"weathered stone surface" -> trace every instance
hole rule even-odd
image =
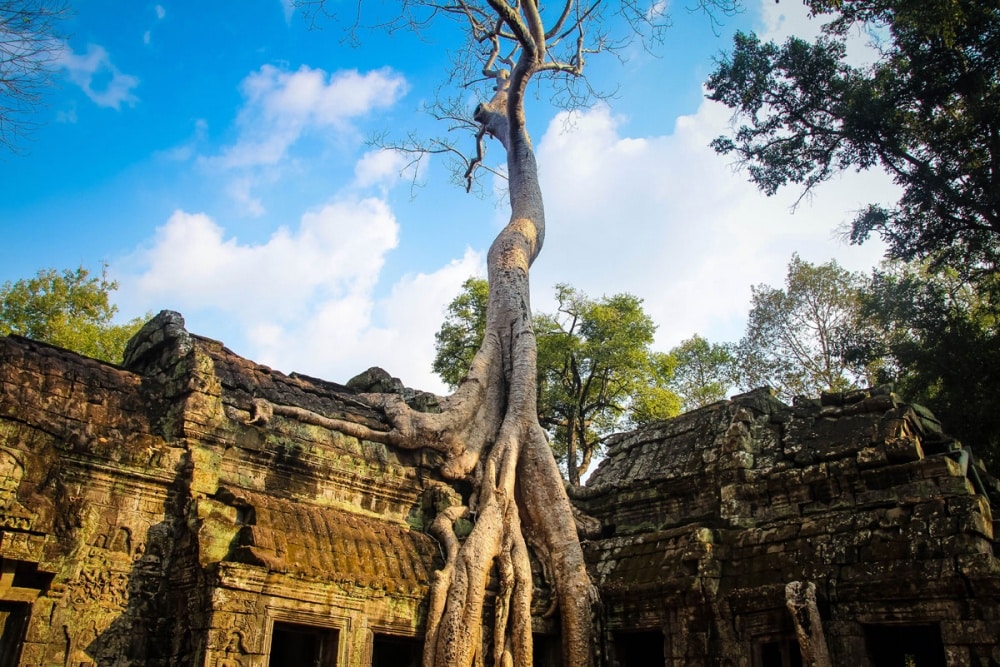
[[[343,386],[299,376],[286,376],[238,357],[216,342],[188,334],[179,315],[163,312],[131,342],[123,369],[20,338],[0,338],[0,562],[13,579],[0,578],[0,604],[27,603],[13,611],[28,620],[20,647],[22,665],[266,665],[274,623],[321,627],[336,635],[338,665],[363,664],[374,631],[406,636],[419,636],[428,582],[441,561],[434,540],[411,526],[425,523],[427,483],[438,484],[422,453],[400,452],[278,415],[266,426],[250,424],[254,398],[385,429],[380,417]]]
[[[20,665],[164,665],[244,667],[278,664],[288,642],[303,642],[294,650],[323,652],[323,665],[368,666],[380,637],[411,638],[419,645],[429,583],[441,562],[439,547],[425,531],[436,513],[467,491],[436,476],[437,455],[359,440],[328,427],[332,418],[383,430],[388,427],[359,394],[390,390],[420,409],[436,410],[436,397],[404,388],[384,370],[372,369],[344,385],[270,369],[234,355],[221,344],[186,332],[180,315],[164,311],[132,340],[121,368],[20,338],[0,338],[0,612],[5,612],[0,654],[20,650]],[[906,405],[886,389],[802,398],[786,407],[764,388],[610,440],[607,457],[573,502],[597,523],[584,548],[601,600],[598,622],[602,665],[791,665],[797,636],[809,638],[806,660],[822,654],[821,638],[834,665],[879,665],[879,646],[919,645],[958,666],[1000,661],[1000,572],[990,494],[998,488],[926,410]],[[545,572],[535,563],[538,665],[556,664]]]
[[[587,544],[592,573],[601,590],[611,627],[647,628],[665,634],[665,664],[783,664],[807,630],[784,608],[786,584],[815,588],[817,605],[808,616],[822,619],[824,646],[802,646],[802,660],[821,665],[827,646],[832,665],[880,665],[879,642],[890,642],[903,665],[905,643],[893,639],[910,627],[956,664],[973,664],[971,656],[990,656],[1000,650],[1000,622],[994,522],[987,493],[994,481],[967,477],[942,430],[927,427],[933,416],[905,405],[885,390],[832,395],[784,406],[762,389],[611,440],[608,455],[576,500],[583,510],[602,521],[604,538]],[[717,629],[708,642],[685,628],[707,625]],[[974,632],[961,631],[967,622]]]

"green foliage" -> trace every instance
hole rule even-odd
[[[675,366],[669,385],[682,401],[682,410],[687,411],[725,399],[734,381],[734,360],[732,346],[727,344],[715,344],[698,335],[694,335],[671,350],[670,355],[675,359]]]
[[[621,294],[594,300],[565,284],[556,287],[558,306],[556,314],[537,314],[534,319],[538,353],[538,410],[540,423],[552,434],[554,452],[566,464],[570,483],[579,484],[579,477],[600,450],[602,436],[621,428],[677,415],[681,401],[669,385],[675,362],[671,355],[650,351],[656,326],[643,310],[641,300],[631,295]],[[484,279],[468,279],[458,297],[449,305],[443,325],[436,336],[435,370],[452,388],[460,382],[483,338],[488,287]]]
[[[138,318],[118,326],[112,322],[118,308],[109,302],[110,293],[117,289],[118,283],[107,279],[105,265],[99,277],[91,276],[88,270],[82,267],[72,270],[43,269],[33,278],[4,283],[0,290],[0,335],[16,334],[69,349],[84,355],[111,362],[120,363],[127,342],[143,324],[143,319]]]
[[[481,344],[485,333],[488,296],[488,283],[484,278],[468,278],[463,284],[461,293],[447,306],[444,323],[435,335],[435,345],[436,353],[432,368],[451,388],[456,387],[464,376]]]
[[[843,170],[882,166],[903,189],[895,206],[869,205],[852,222],[851,239],[859,243],[875,233],[887,243],[889,257],[903,261],[883,266],[862,289],[855,331],[841,337],[841,357],[857,377],[865,373],[874,381],[893,381],[901,394],[931,408],[955,436],[988,456],[996,471],[1000,456],[1000,419],[995,408],[1000,362],[998,262],[1000,258],[1000,74],[1000,2],[988,0],[808,0],[813,13],[828,20],[822,37],[813,44],[794,38],[780,46],[743,34],[737,35],[733,53],[720,63],[708,82],[709,97],[734,108],[741,124],[733,136],[717,138],[712,145],[719,153],[733,154],[767,195],[792,182],[808,190]],[[877,62],[867,68],[851,67],[845,60],[845,38],[859,27],[879,38]],[[774,295],[755,292],[755,307]],[[785,350],[786,365],[793,365],[794,353]]]
[[[665,355],[654,355],[650,349],[657,327],[643,310],[641,299],[629,294],[620,294],[595,300],[566,285],[557,285],[556,292],[558,304],[557,314],[536,316],[536,333],[539,343],[539,411],[541,423],[554,434],[554,450],[566,463],[570,484],[578,484],[580,474],[587,469],[594,455],[599,452],[601,436],[625,425],[677,415],[680,401],[667,386],[674,362]]]
[[[852,222],[851,239],[858,243],[877,233],[888,245],[890,256],[907,259],[932,257],[936,262],[967,271],[996,269],[1000,254],[1000,143],[1000,3],[980,0],[810,0],[813,12],[831,19],[815,44],[792,38],[780,47],[743,33],[736,35],[733,53],[723,60],[708,81],[709,97],[732,107],[743,123],[732,137],[720,137],[712,143],[717,152],[735,155],[757,185],[769,195],[788,183],[801,184],[806,191],[841,171],[882,165],[902,188],[902,198],[891,208],[871,204]],[[845,36],[858,25],[882,37],[878,62],[863,69],[846,64]]]
[[[1000,280],[997,276],[971,284],[953,270],[934,270],[929,263],[887,262],[873,277],[861,294],[861,315],[858,328],[845,351],[846,358],[856,365],[874,367],[877,381],[894,383],[896,391],[909,400],[926,405],[941,419],[946,431],[974,449],[988,464],[995,473],[1000,472],[1000,414],[995,405],[1000,386]]]
[[[752,304],[745,334],[734,350],[738,385],[747,390],[764,385],[772,386],[786,400],[800,394],[815,395],[822,391],[840,391],[857,386],[859,378],[843,357],[844,344],[859,314],[859,290],[863,280],[860,275],[843,269],[834,261],[816,266],[793,255],[788,267],[785,289],[777,289],[767,285],[752,287]]]

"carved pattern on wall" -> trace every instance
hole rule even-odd
[[[89,605],[96,602],[104,609],[118,608],[123,609],[127,606],[129,594],[128,588],[129,580],[128,562],[118,563],[99,554],[92,554],[82,567],[76,580],[69,583],[69,599],[72,605]]]
[[[242,632],[233,629],[229,634],[223,654],[216,662],[216,667],[244,667],[243,657],[246,653]]]
[[[18,501],[17,493],[24,475],[24,468],[22,464],[13,454],[0,448],[0,529],[8,529],[20,531],[28,531],[32,529],[34,514]]]

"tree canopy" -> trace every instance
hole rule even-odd
[[[556,286],[557,313],[534,315],[534,326],[538,350],[537,381],[539,421],[551,435],[553,450],[565,466],[570,483],[576,485],[601,448],[601,438],[616,429],[677,415],[681,401],[668,385],[675,364],[672,356],[650,350],[656,326],[643,310],[641,300],[627,293],[593,299],[566,284]],[[451,386],[457,386],[485,334],[486,280],[470,278],[447,308],[445,321],[436,335],[435,371]]]
[[[813,14],[825,20],[822,37],[811,43],[793,37],[782,45],[763,42],[753,34],[737,34],[733,52],[723,59],[708,81],[709,97],[735,109],[735,131],[712,142],[717,152],[734,155],[765,194],[795,183],[806,193],[842,170],[883,167],[903,190],[895,206],[868,205],[852,222],[849,238],[858,243],[875,234],[886,242],[889,262],[859,289],[854,330],[841,339],[841,359],[871,382],[892,381],[905,397],[928,405],[964,443],[979,447],[998,465],[997,423],[992,399],[1000,388],[997,357],[998,275],[1000,255],[1000,4],[994,0],[807,0]],[[867,31],[875,43],[874,62],[867,67],[848,64],[847,37],[859,29]]]
[[[121,362],[126,343],[138,330],[145,320],[138,318],[124,324],[114,324],[117,306],[111,303],[110,296],[118,287],[118,282],[108,279],[105,267],[99,276],[93,276],[82,266],[73,270],[43,269],[33,278],[4,283],[0,290],[0,335],[16,334],[69,349],[84,355],[115,363]]]
[[[761,284],[752,288],[752,302],[745,334],[733,350],[739,386],[747,389],[770,384],[786,401],[797,395],[815,395],[822,391],[844,390],[856,386],[859,379],[843,356],[845,340],[855,323],[859,308],[859,292],[863,276],[845,270],[834,261],[816,266],[793,255],[789,265],[784,290]]]
[[[883,167],[903,189],[896,206],[868,205],[853,221],[849,237],[859,243],[875,233],[887,243],[890,256],[903,259],[926,258],[969,272],[996,269],[1000,254],[1000,6],[995,0],[809,0],[813,13],[828,19],[823,36],[812,43],[793,37],[780,46],[749,34],[736,34],[733,52],[724,58],[707,82],[708,96],[734,109],[739,126],[733,136],[717,137],[712,146],[721,154],[732,154],[767,195],[790,183],[803,186],[804,193],[843,170]],[[865,68],[848,65],[846,39],[854,28],[867,29],[877,41],[877,59]]]
[[[1000,470],[1000,417],[995,398],[1000,388],[1000,283],[997,276],[970,284],[955,270],[931,270],[926,263],[888,262],[873,273],[872,280],[861,292],[859,325],[844,350],[847,362],[873,369],[876,381],[893,383],[897,391],[911,400],[927,406],[941,419],[946,431],[983,457],[993,471]]]
[[[669,355],[674,359],[674,369],[668,385],[682,401],[681,410],[687,411],[725,399],[731,387],[735,383],[733,350],[731,345],[711,343],[697,333],[670,350]]]
[[[434,372],[438,374],[446,384],[453,388],[457,387],[469,368],[476,353],[481,345],[486,329],[486,314],[489,288],[486,279],[471,277],[463,283],[461,292],[447,306],[444,320],[439,331],[435,335],[435,356],[432,367]]]

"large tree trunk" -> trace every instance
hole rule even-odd
[[[496,564],[500,583],[495,612],[494,664],[531,665],[530,609],[532,589],[525,534],[548,565],[552,585],[560,605],[565,665],[590,665],[592,592],[567,495],[544,432],[537,420],[536,345],[530,306],[529,268],[543,246],[545,218],[534,153],[524,125],[521,103],[522,89],[511,90],[501,84],[493,100],[477,110],[477,121],[507,149],[511,220],[494,241],[488,255],[489,299],[487,310],[486,340],[470,371],[469,382],[479,382],[480,365],[491,368],[486,393],[494,403],[489,412],[495,419],[482,424],[486,441],[485,461],[478,479],[479,505],[474,530],[456,555],[437,637],[434,665],[471,665],[479,646],[479,637],[467,630],[478,625],[490,569]],[[513,86],[523,86],[527,79],[514,78]]]
[[[544,236],[544,212],[533,150],[524,123],[522,97],[533,66],[523,56],[510,77],[499,75],[495,98],[477,108],[476,121],[507,149],[511,220],[493,242],[488,255],[489,296],[485,339],[467,375],[453,395],[443,399],[441,414],[418,413],[391,395],[368,395],[371,402],[382,407],[393,425],[391,433],[380,433],[346,425],[352,433],[409,448],[428,447],[444,452],[443,476],[471,481],[475,490],[467,507],[455,507],[441,513],[431,528],[445,546],[446,564],[432,583],[424,653],[424,667],[469,667],[482,649],[484,607],[491,574],[495,572],[498,588],[494,604],[491,659],[495,667],[532,665],[531,613],[532,583],[527,544],[545,564],[560,614],[564,664],[570,667],[591,665],[592,603],[596,595],[587,573],[571,507],[552,452],[537,417],[536,350],[529,296],[529,269],[541,248]],[[456,537],[452,525],[461,515],[475,518],[471,534],[461,543]]]

